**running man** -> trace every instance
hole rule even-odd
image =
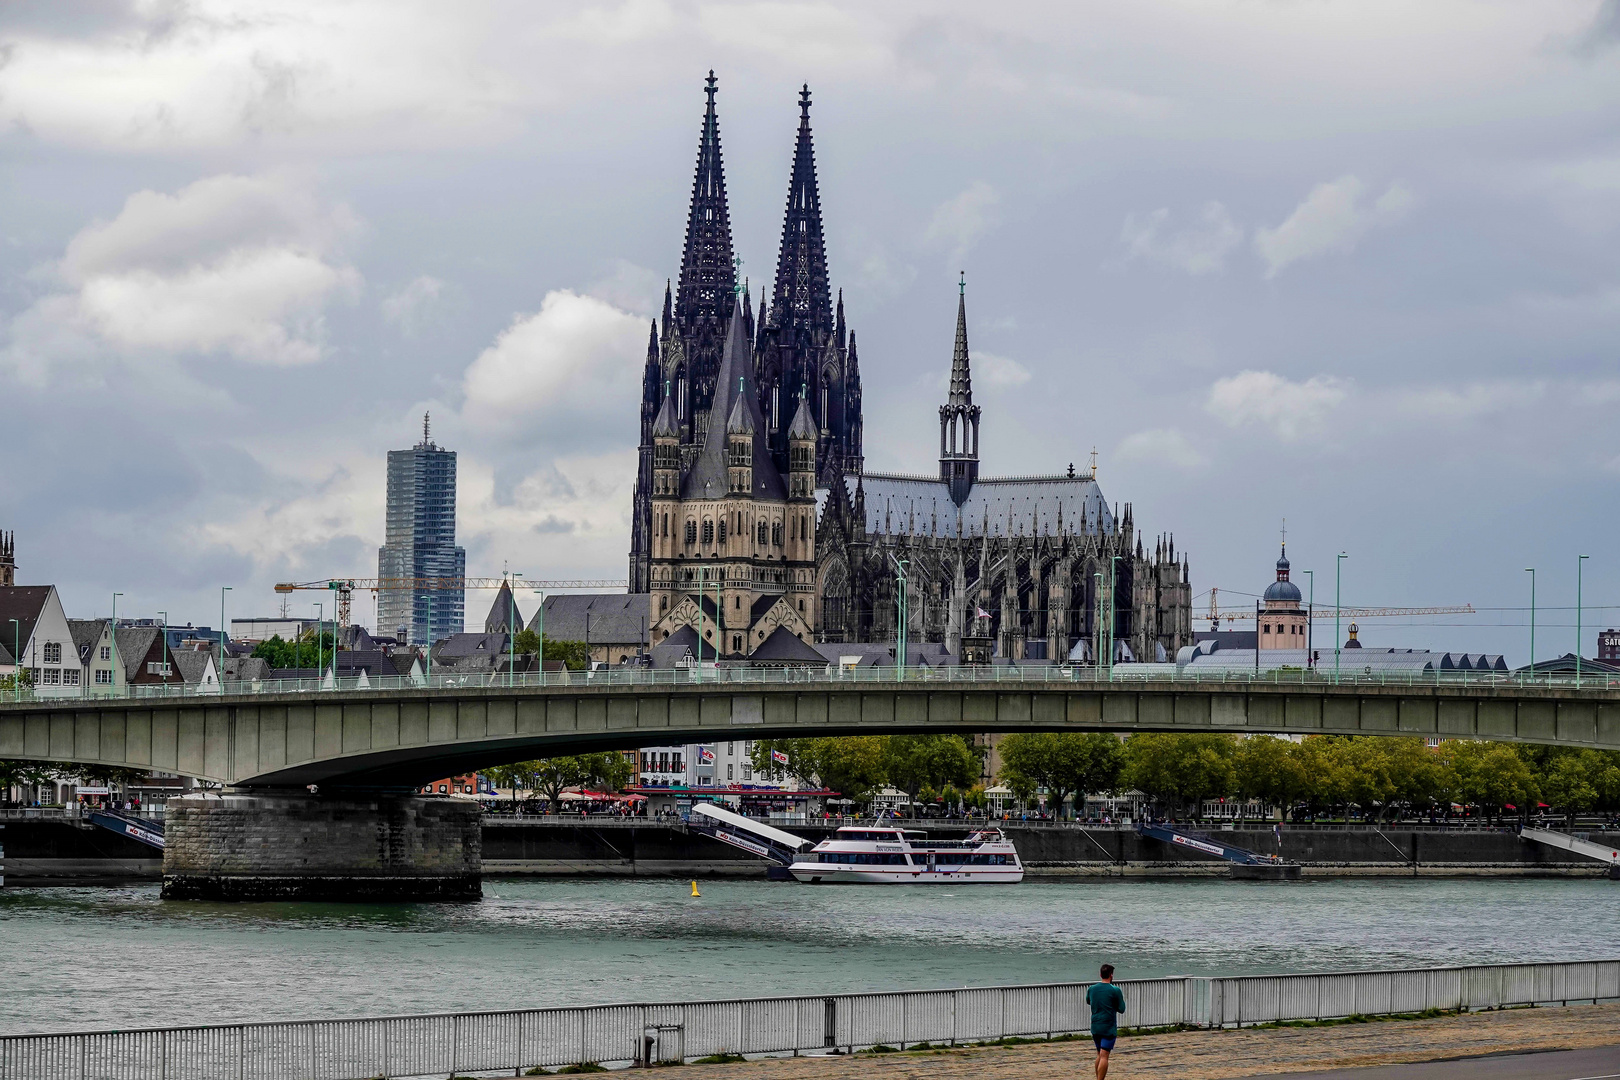
[[[1100,970],[1101,982],[1092,985],[1087,991],[1086,1000],[1091,1009],[1091,1029],[1098,1056],[1095,1067],[1096,1080],[1106,1080],[1110,1055],[1117,1038],[1117,1016],[1127,1011],[1123,992],[1113,984],[1114,967],[1110,964],[1103,964]]]

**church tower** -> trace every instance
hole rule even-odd
[[[812,100],[806,84],[800,92],[800,116],[774,287],[768,308],[762,300],[758,349],[762,411],[766,417],[772,455],[779,469],[786,471],[789,465],[787,426],[796,415],[801,400],[808,401],[811,421],[817,429],[818,476],[825,484],[861,468],[860,384],[853,337],[847,332],[841,292],[834,306],[830,287],[809,111]]]
[[[0,532],[0,587],[10,587],[15,585],[15,535],[13,531],[9,533]]]
[[[706,81],[706,98],[679,277],[673,293],[666,287],[661,330],[653,333],[644,374],[637,477],[633,497],[631,552],[629,558],[629,592],[648,592],[652,523],[653,426],[667,395],[673,395],[672,421],[678,431],[683,464],[689,465],[702,445],[736,291],[736,274],[715,101],[718,83],[711,69]]]
[[[965,502],[978,476],[980,407],[973,405],[965,310],[965,274],[959,284],[959,305],[948,400],[940,409],[940,478],[948,484],[952,500],[959,507]]]

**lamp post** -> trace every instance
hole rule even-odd
[[[322,602],[316,602],[317,612],[317,689],[319,686],[321,673],[323,669],[323,648],[322,637],[324,630],[324,608]]]
[[[514,624],[516,611],[515,596],[515,589],[510,589],[512,600],[508,613],[509,660],[508,685],[513,687],[515,678],[515,639],[516,629]],[[520,573],[513,572],[512,576],[514,581],[518,577],[524,576]]]
[[[705,575],[708,567],[700,565],[698,569],[698,596],[697,601],[698,615],[696,668],[697,681],[702,682],[701,654],[703,639],[703,630],[704,614],[702,604],[705,594]]]
[[[166,681],[170,671],[166,662],[169,653],[166,636],[166,625],[168,617],[167,611],[159,611],[159,632],[157,640],[160,646],[159,651],[160,676]]]
[[[1307,618],[1307,646],[1306,669],[1314,671],[1313,633],[1314,625],[1314,570],[1309,570],[1302,571],[1310,578]]]
[[[231,586],[221,587],[221,622],[218,640],[218,655],[216,671],[216,684],[223,691],[224,674],[223,657],[223,648],[226,637],[226,593],[233,590]]]
[[[1338,683],[1340,676],[1340,667],[1342,644],[1340,624],[1341,614],[1341,575],[1342,561],[1348,557],[1346,553],[1342,552],[1336,556],[1335,571],[1336,586],[1335,593],[1335,652],[1334,683]]]
[[[1577,636],[1575,653],[1576,663],[1576,687],[1580,687],[1582,660],[1581,648],[1582,630],[1582,574],[1584,563],[1590,556],[1579,554],[1577,562]]]
[[[545,685],[544,660],[543,646],[544,642],[544,615],[545,593],[543,589],[535,589],[534,591],[539,597],[539,607],[536,614],[537,643],[537,663],[539,667],[541,685]]]
[[[116,599],[123,594],[119,592],[112,592],[112,614],[110,622],[110,630],[114,677],[112,686],[115,697],[118,683],[118,675],[123,669],[122,661],[116,646]]]
[[[1093,658],[1094,676],[1097,669],[1101,669],[1104,648],[1102,575],[1098,570],[1094,574],[1094,593],[1096,600],[1096,617],[1094,630],[1095,644],[1095,654]]]
[[[1107,623],[1108,639],[1108,674],[1110,682],[1112,678],[1112,669],[1115,657],[1115,644],[1116,622],[1115,604],[1117,589],[1117,563],[1122,556],[1115,554],[1110,561],[1110,582],[1108,594],[1108,619]]]
[[[1529,662],[1530,674],[1533,680],[1536,673],[1535,668],[1535,638],[1536,616],[1536,570],[1532,568],[1525,568],[1525,572],[1531,575],[1530,637],[1530,645]]]
[[[906,662],[906,640],[908,613],[907,580],[906,569],[909,562],[897,559],[890,553],[889,558],[896,568],[897,580],[897,672],[899,681],[904,681]]]

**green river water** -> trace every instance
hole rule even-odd
[[[1123,978],[1397,967],[1620,957],[1620,883],[1601,879],[1347,879],[1245,884],[1223,880],[1083,882],[968,887],[808,886],[750,881],[705,882],[695,900],[685,880],[486,880],[483,902],[460,905],[214,904],[164,902],[152,886],[0,890],[0,1033],[636,1001],[798,994],[1091,979],[1106,959]]]

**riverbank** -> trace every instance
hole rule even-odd
[[[488,877],[764,878],[762,861],[674,823],[602,818],[567,822],[522,820],[492,814],[483,823],[483,873]],[[1606,865],[1523,840],[1510,831],[1426,827],[1284,827],[1280,854],[1301,864],[1305,877],[1604,877]],[[1183,852],[1124,828],[1010,824],[1004,826],[1021,854],[1029,880],[1205,877],[1226,875],[1227,863]],[[11,820],[2,834],[6,882],[19,886],[98,884],[161,879],[161,856],[154,849],[73,818]],[[1277,840],[1269,827],[1220,830],[1222,840],[1268,854],[1278,853]],[[829,826],[793,826],[790,830],[815,842],[833,835]],[[946,837],[966,835],[963,826],[928,822],[923,826]],[[1620,846],[1620,834],[1592,832],[1591,839]]]
[[[1468,1070],[1466,1058],[1620,1045],[1620,1004],[1487,1011],[1422,1020],[1390,1020],[1317,1026],[1182,1031],[1122,1038],[1113,1056],[1110,1073],[1119,1077],[1152,1076],[1159,1080],[1216,1080],[1416,1062],[1456,1061],[1458,1076]],[[765,1059],[725,1065],[693,1065],[682,1070],[682,1080],[972,1080],[1069,1080],[1089,1073],[1095,1055],[1089,1039],[1015,1046],[831,1057]]]

